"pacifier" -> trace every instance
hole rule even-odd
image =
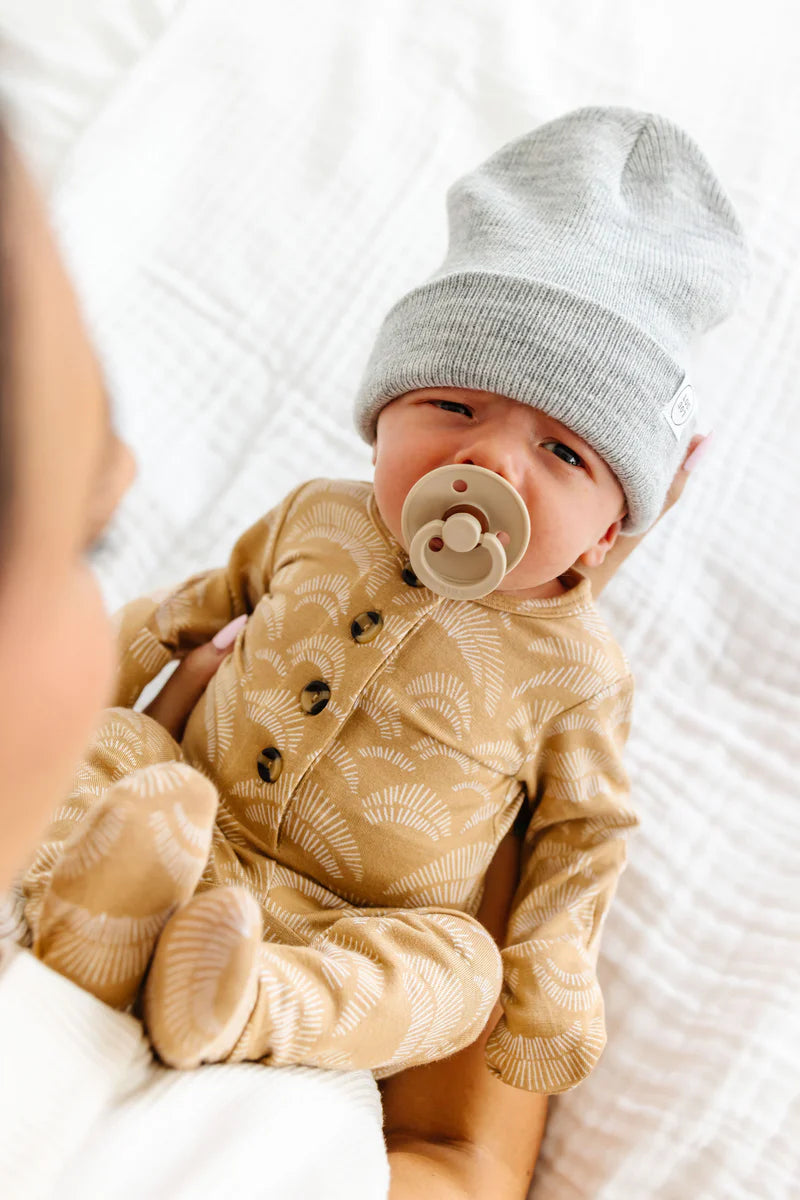
[[[523,557],[530,538],[530,523],[527,510],[517,491],[504,479],[493,471],[473,465],[447,465],[428,472],[411,488],[404,502],[401,517],[403,537],[407,546],[412,569],[419,580],[437,594],[456,599],[477,599],[494,590],[505,576]]]

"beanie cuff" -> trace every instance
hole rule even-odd
[[[407,293],[388,313],[379,332],[356,399],[355,423],[364,440],[373,442],[379,412],[392,398],[422,387],[448,386],[493,391],[534,407],[563,423],[594,448],[615,474],[625,494],[629,513],[622,527],[625,534],[641,533],[659,517],[664,497],[697,421],[691,419],[681,430],[680,443],[662,412],[685,379],[685,370],[656,342],[628,319],[580,295],[544,281],[478,271],[466,271],[439,277]]]

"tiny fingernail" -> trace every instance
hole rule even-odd
[[[696,447],[685,461],[683,470],[687,473],[692,472],[706,455],[711,445],[714,438],[714,433],[712,429]]]
[[[217,650],[221,650],[225,649],[233,643],[238,633],[244,626],[248,619],[248,614],[243,614],[230,622],[217,633],[212,640],[213,644]]]

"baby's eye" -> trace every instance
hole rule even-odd
[[[566,445],[557,441],[548,441],[542,444],[547,449],[554,447],[554,453],[565,462],[573,466],[580,467],[585,465],[580,457]]]
[[[473,415],[472,410],[469,406],[461,403],[448,400],[442,400],[436,399],[429,402],[435,406],[440,407],[443,411],[452,412],[460,412],[470,417]]]

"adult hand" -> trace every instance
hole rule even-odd
[[[596,598],[624,561],[650,531],[637,535],[619,537],[607,555],[603,563],[596,567],[588,568],[582,565],[578,568],[579,572],[590,580],[593,594]],[[696,435],[691,439],[681,466],[676,473],[668,491],[664,506],[652,529],[675,504],[681,496],[690,474],[706,454],[712,443],[713,433],[706,435]]]
[[[176,741],[181,741],[188,717],[221,663],[232,650],[237,634],[244,626],[248,618],[246,613],[236,618],[217,633],[212,640],[185,653],[177,667],[158,694],[143,711],[166,728]]]
[[[690,474],[706,454],[712,444],[714,435],[713,431],[706,435],[695,435],[691,440],[681,466],[677,472],[668,491],[666,501],[658,520],[675,504],[681,494]]]

